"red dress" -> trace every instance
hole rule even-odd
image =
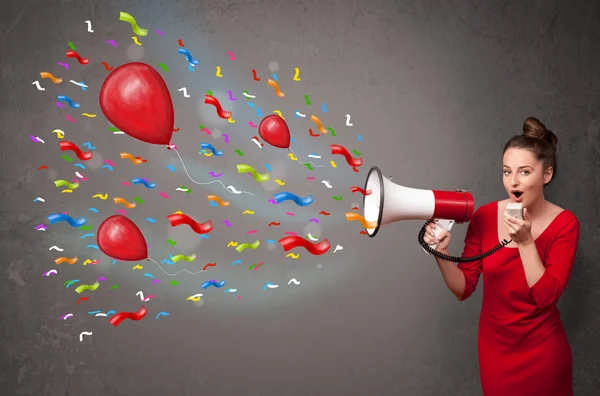
[[[518,248],[506,247],[482,260],[457,265],[464,273],[466,283],[462,301],[474,292],[481,273],[484,281],[483,297],[478,334],[478,351],[482,389],[485,396],[572,396],[572,354],[556,304],[568,282],[574,262],[579,239],[580,225],[575,215],[563,209],[535,241],[540,258],[546,269],[543,276],[530,288],[527,283]],[[498,231],[498,202],[492,202],[481,207],[474,213],[467,230],[463,257],[478,255],[499,244]]]

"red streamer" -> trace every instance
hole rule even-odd
[[[61,141],[59,143],[61,151],[65,151],[69,150],[74,152],[76,155],[78,159],[83,161],[92,159],[93,155],[93,152],[84,152],[75,144],[69,141]]]
[[[73,51],[66,51],[66,56],[69,58],[76,58],[79,63],[82,64],[87,64],[91,61],[87,58],[82,58],[77,52]]]
[[[352,167],[360,167],[363,163],[363,162],[362,158],[356,158],[352,157],[345,147],[335,144],[331,144],[331,151],[332,155],[343,155],[345,158],[348,165]],[[356,168],[355,171],[357,171]]]
[[[366,191],[363,189],[357,186],[352,186],[351,189],[351,193],[360,192],[364,195],[369,195],[373,192],[370,189]]]
[[[168,216],[168,218],[172,227],[174,227],[185,224],[189,226],[192,230],[198,234],[204,234],[208,233],[213,230],[213,225],[210,220],[204,223],[199,223],[197,222],[187,215],[183,214],[172,214]]]
[[[205,104],[213,105],[216,109],[217,113],[220,118],[226,119],[231,118],[232,113],[227,111],[224,111],[218,99],[213,96],[206,94],[205,95]]]
[[[327,252],[330,248],[330,244],[327,238],[318,243],[313,243],[304,238],[297,236],[288,236],[290,237],[285,237],[278,241],[283,247],[286,252],[297,247],[303,247],[310,253],[314,255],[321,255]]]
[[[113,324],[116,328],[123,320],[128,319],[138,321],[145,317],[147,310],[143,305],[137,312],[121,312],[114,315],[109,321],[109,323]]]

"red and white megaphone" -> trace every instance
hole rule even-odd
[[[374,237],[382,225],[402,220],[434,220],[437,225],[433,233],[437,236],[442,229],[450,231],[454,223],[460,223],[469,222],[474,210],[474,201],[471,193],[467,190],[446,191],[417,189],[401,186],[382,176],[380,169],[376,166],[371,168],[367,176],[364,190],[372,192],[364,197],[363,205],[364,213],[363,217],[371,228],[364,228],[370,237]],[[438,245],[434,243],[431,247],[435,249]]]

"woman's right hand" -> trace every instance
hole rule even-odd
[[[434,221],[430,221],[426,227],[426,232],[423,239],[429,245],[436,244],[434,243],[439,242],[436,248],[437,251],[444,251],[448,248],[451,238],[451,233],[445,230],[441,230],[436,240],[434,232],[434,228],[437,227]]]

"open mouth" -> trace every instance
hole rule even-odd
[[[513,189],[512,194],[516,201],[519,201],[521,198],[523,194],[523,192],[522,191],[514,190]]]

